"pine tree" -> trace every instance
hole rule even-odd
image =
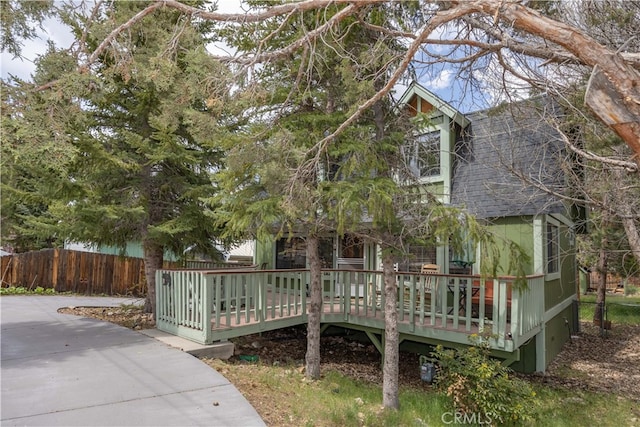
[[[387,72],[402,55],[403,48],[392,39],[354,25],[348,20],[333,28],[332,37],[293,54],[275,58],[252,72],[256,80],[244,90],[253,91],[256,99],[266,100],[260,108],[245,141],[235,145],[230,151],[226,169],[217,175],[226,191],[224,195],[225,208],[219,220],[226,224],[230,233],[252,232],[260,238],[287,234],[294,230],[306,236],[311,275],[311,301],[308,326],[307,377],[319,378],[319,348],[321,297],[320,266],[317,253],[318,236],[325,231],[351,232],[382,247],[386,297],[385,324],[384,407],[398,408],[398,364],[399,338],[397,324],[397,287],[393,266],[405,243],[417,238],[434,243],[440,238],[449,239],[452,230],[460,230],[460,212],[440,205],[420,187],[412,185],[401,153],[414,128],[406,116],[399,114],[390,98],[379,102],[338,136],[325,144],[319,143],[339,125],[359,106],[379,90]],[[281,21],[258,25],[249,32],[245,26],[234,41],[240,49],[255,49],[253,40],[262,40],[269,34],[269,41],[260,46],[263,55],[282,51],[310,25],[320,26],[342,9],[336,7],[323,11],[289,16]],[[384,7],[370,7],[363,16],[382,25],[394,10]],[[398,13],[396,19],[407,18]]]
[[[46,213],[56,220],[56,235],[69,240],[124,247],[127,242],[137,241],[143,244],[147,287],[146,309],[153,312],[155,304],[155,270],[162,267],[164,250],[169,250],[178,255],[189,249],[215,256],[220,231],[207,214],[216,207],[202,201],[216,193],[210,175],[222,166],[224,152],[221,147],[235,118],[227,113],[230,102],[227,69],[206,53],[208,24],[191,22],[175,10],[165,10],[140,22],[139,27],[116,40],[89,69],[80,68],[74,58],[63,52],[52,51],[40,60],[35,80],[36,85],[54,80],[58,83],[52,88],[33,92],[21,84],[22,93],[7,101],[17,109],[11,118],[14,166],[16,171],[28,171],[33,186],[16,185],[13,190],[28,193],[46,206]],[[113,24],[124,21],[145,6],[134,2],[116,2],[106,9],[101,20],[90,21],[83,42],[96,47]],[[51,158],[41,158],[39,164],[28,163],[28,151],[61,158],[59,170],[52,170]],[[75,22],[79,34],[85,23]]]

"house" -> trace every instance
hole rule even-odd
[[[559,114],[557,107],[543,97],[501,108],[463,115],[421,86],[413,83],[399,100],[410,111],[429,114],[430,123],[414,143],[405,147],[406,160],[421,185],[427,186],[443,203],[462,207],[486,223],[495,234],[518,244],[531,256],[526,268],[528,289],[515,289],[513,275],[486,280],[478,275],[481,270],[479,249],[471,246],[457,253],[444,244],[434,247],[413,246],[397,266],[399,287],[404,282],[404,292],[399,292],[400,340],[417,344],[466,345],[472,333],[491,332],[493,353],[521,371],[543,371],[576,328],[576,280],[575,233],[579,210],[523,182],[516,174],[533,179],[548,188],[563,192],[565,180],[557,163],[563,154],[563,147],[554,129],[539,119],[541,113]],[[256,242],[254,264],[264,266],[264,273],[230,273],[225,276],[202,276],[202,281],[214,284],[217,294],[207,298],[227,298],[227,307],[244,307],[244,314],[239,310],[227,313],[220,309],[209,314],[213,329],[204,326],[204,341],[233,337],[232,326],[243,327],[254,332],[290,323],[294,317],[300,322],[306,322],[305,284],[308,268],[303,237],[292,236],[269,242]],[[328,235],[320,241],[320,256],[324,273],[325,302],[322,321],[325,326],[335,325],[364,332],[380,350],[384,324],[379,297],[374,288],[381,281],[379,249],[346,233],[343,237]],[[159,291],[158,327],[176,333],[181,330],[180,321],[173,318],[169,308],[163,311],[164,298]],[[424,264],[436,265],[440,272],[426,279],[420,272]],[[505,273],[509,261],[506,252],[500,260]],[[183,281],[177,274],[172,280],[178,287]],[[232,283],[232,292],[221,290]],[[273,326],[265,326],[268,319],[274,320]],[[263,324],[251,326],[254,320]]]
[[[144,258],[142,242],[137,241],[127,242],[123,248],[115,245],[101,245],[83,242],[64,241],[64,249],[83,252],[99,253],[109,255],[115,255],[134,258]],[[175,262],[179,260],[179,258],[169,250],[165,250],[164,255],[164,260],[167,261]]]
[[[205,254],[199,254],[195,253],[189,248],[183,252],[182,256],[177,255],[169,249],[164,250],[163,261],[171,263],[179,263],[190,267],[203,266],[218,267],[226,263],[248,265],[252,264],[254,242],[250,241],[245,241],[226,250],[222,245],[215,245],[220,254],[220,260],[212,260]],[[66,241],[64,244],[64,249],[83,252],[89,252],[135,258],[144,258],[144,255],[142,243],[138,241],[129,241],[122,247],[115,245],[101,245]]]

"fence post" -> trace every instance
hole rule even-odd
[[[213,307],[213,275],[202,273],[204,276],[203,284],[204,282],[203,297],[203,307],[201,308],[203,311],[203,320],[204,340],[206,344],[211,344],[213,339],[212,334],[211,315]]]
[[[59,257],[59,253],[60,249],[56,248],[54,248],[52,267],[52,279],[51,283],[54,290],[57,290],[58,268]]]
[[[507,311],[510,311],[511,323],[510,327],[511,339],[512,339],[514,348],[519,348],[520,337],[524,331],[524,328],[530,328],[531,316],[527,316],[525,326],[525,314],[522,308],[525,305],[524,302],[530,302],[531,291],[529,282],[527,289],[522,289],[515,287],[510,283],[512,287],[511,302],[511,308],[508,307],[508,294],[505,303],[507,306]]]
[[[163,282],[162,281],[162,269],[156,270],[155,291],[155,299],[156,299],[154,316],[155,324],[158,325],[159,319],[159,310],[161,310],[162,304],[161,297],[162,299],[162,291],[161,287]]]

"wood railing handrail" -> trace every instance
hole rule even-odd
[[[306,320],[309,269],[256,270],[252,269],[191,270],[179,269],[160,269],[156,276],[157,325],[160,329],[205,343],[212,341],[211,324],[215,325],[217,336],[232,336],[229,328],[253,322],[255,332],[262,331],[268,321],[278,321],[270,325],[279,325]],[[412,272],[393,272],[403,291],[398,293],[399,320],[413,331],[418,327],[435,327],[457,331],[459,327],[469,332],[475,326],[492,332],[497,348],[510,348],[535,333],[544,312],[544,286],[529,286],[525,289],[511,289],[516,276],[491,278],[479,275],[423,274]],[[384,307],[383,272],[377,270],[323,269],[323,305],[327,322],[371,322]],[[531,275],[526,278],[530,285],[544,284],[543,275]],[[426,278],[436,279],[427,287]]]
[[[229,267],[216,269],[167,268],[163,268],[164,271],[195,271],[207,274],[218,274],[222,273],[235,274],[260,273],[309,273],[311,269],[257,269],[253,266],[240,266],[236,267]],[[513,281],[520,277],[510,275],[490,276],[479,274],[466,275],[462,274],[434,273],[429,276],[439,277],[464,278],[494,280],[492,279]],[[384,274],[382,270],[339,269],[321,269],[322,273],[339,272],[344,272],[363,273],[380,275]],[[426,273],[401,271],[395,271],[393,275],[402,275],[425,276]],[[543,273],[523,276],[522,279],[534,279],[544,277]]]

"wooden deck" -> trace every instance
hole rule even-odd
[[[306,323],[309,306],[307,299],[308,270],[236,271],[162,270],[157,275],[157,328],[205,344],[240,336]],[[477,277],[467,276],[437,275],[431,285],[425,286],[424,277],[418,274],[400,273],[396,280],[404,291],[399,293],[398,328],[402,338],[419,342],[469,344],[469,336],[473,334],[489,335],[492,349],[511,353],[538,332],[542,320],[543,282],[541,277],[529,277],[527,289],[511,291],[514,278],[495,278],[480,285]],[[323,273],[324,293],[321,323],[341,325],[379,335],[384,332],[384,298],[381,294],[382,274],[378,271],[327,270]],[[477,288],[466,287],[477,282]]]

